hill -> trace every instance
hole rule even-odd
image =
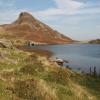
[[[95,39],[97,40],[92,40],[88,42],[91,44],[100,44],[100,39]]]
[[[0,46],[0,100],[99,100],[100,96],[100,78],[95,78],[90,76],[82,75],[71,70],[67,68],[62,67],[51,61],[46,58],[45,55],[40,56],[39,53],[37,54],[33,52],[26,52],[19,50],[15,48],[9,48],[2,46]],[[2,43],[3,45],[7,45],[3,42]]]
[[[33,41],[35,43],[40,43],[55,44],[71,43],[73,42],[73,40],[66,36],[65,36],[54,30],[47,25],[43,23],[35,18],[30,14],[26,12],[22,12],[19,16],[19,18],[14,22],[10,24],[0,25],[0,33],[2,33],[2,35],[7,35],[7,37],[14,38],[21,38],[27,40]]]

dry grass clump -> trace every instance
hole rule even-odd
[[[20,69],[20,72],[24,73],[22,74],[32,75],[36,75],[44,71],[44,68],[41,63],[35,63],[33,64],[28,64]]]
[[[15,86],[14,90],[16,95],[21,98],[27,100],[57,100],[53,98],[56,98],[51,94],[53,93],[49,93],[46,88],[49,88],[47,87],[42,84],[41,83],[40,81],[33,79],[29,79],[27,80],[22,80],[24,81],[19,80],[15,82]]]

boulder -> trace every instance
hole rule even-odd
[[[12,48],[13,46],[11,41],[4,39],[0,39],[0,48]]]

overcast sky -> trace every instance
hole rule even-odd
[[[10,23],[17,19],[17,18],[19,14],[20,13],[25,11],[29,12],[34,16],[40,20],[44,22],[60,32],[76,40],[88,40],[93,39],[100,38],[100,0],[0,0],[0,24],[5,24]]]

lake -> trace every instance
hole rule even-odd
[[[98,44],[93,45],[95,44],[68,44],[66,45],[52,45],[38,46],[34,46],[30,48],[37,48],[41,49],[48,50],[52,51],[54,54],[52,58],[56,58],[57,57],[62,59],[67,60],[70,62],[64,66],[68,66],[66,65],[70,66],[73,70],[80,71],[89,72],[90,67],[92,67],[92,71],[95,65],[97,69],[96,69],[99,73],[100,71],[100,45]]]

